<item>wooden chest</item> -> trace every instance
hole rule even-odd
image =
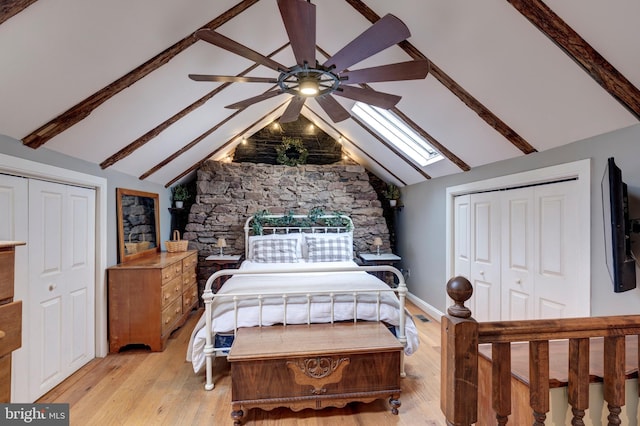
[[[0,241],[0,403],[9,403],[11,399],[11,352],[21,347],[22,329],[22,301],[13,301],[14,293],[14,280],[15,246],[26,244],[23,242],[14,242]]]
[[[141,344],[149,346],[152,351],[162,351],[171,332],[182,325],[190,312],[198,303],[196,275],[197,251],[185,251],[187,252],[169,253],[163,252],[117,265],[108,269],[109,331],[109,340],[110,352],[116,352],[126,345]]]
[[[227,359],[231,364],[232,390],[232,417],[236,424],[240,424],[246,410],[255,407],[268,410],[278,407],[287,407],[295,411],[307,408],[319,409],[330,406],[341,407],[352,401],[368,402],[389,396],[393,414],[397,414],[399,405],[401,360],[403,347],[382,323],[361,322],[356,324],[352,323],[299,325],[245,328],[239,329]]]

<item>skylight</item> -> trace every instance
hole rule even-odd
[[[440,160],[443,158],[426,140],[412,129],[402,120],[390,111],[358,102],[356,102],[351,111],[362,120],[372,129],[378,133],[383,138],[395,146],[422,167]]]

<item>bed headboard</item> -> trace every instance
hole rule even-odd
[[[252,215],[246,220],[244,228],[245,234],[245,258],[249,258],[249,236],[254,235],[280,234],[301,233],[348,233],[353,231],[353,222],[349,216],[341,214],[325,214],[312,217],[308,215],[300,215],[267,214],[263,215]]]

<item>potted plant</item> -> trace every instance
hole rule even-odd
[[[386,188],[383,192],[384,197],[388,199],[391,207],[395,207],[400,197],[400,191],[398,187],[394,184],[392,183],[388,183]]]
[[[183,184],[178,184],[172,188],[172,199],[174,203],[176,208],[182,208],[184,204],[184,201],[188,200],[190,196],[187,186]]]

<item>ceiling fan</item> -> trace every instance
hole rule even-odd
[[[408,38],[410,33],[406,25],[398,18],[390,14],[386,15],[320,65],[316,58],[316,5],[304,0],[277,0],[278,5],[296,60],[296,65],[287,67],[213,30],[202,29],[195,32],[198,38],[281,73],[277,78],[189,74],[190,79],[197,81],[277,83],[278,88],[226,106],[226,108],[239,109],[282,94],[294,95],[279,120],[281,123],[296,121],[307,98],[313,97],[335,123],[349,118],[350,114],[332,95],[340,96],[386,109],[394,107],[402,97],[354,85],[363,83],[421,79],[425,78],[429,69],[428,60],[416,60],[350,71],[346,69],[379,52]]]

